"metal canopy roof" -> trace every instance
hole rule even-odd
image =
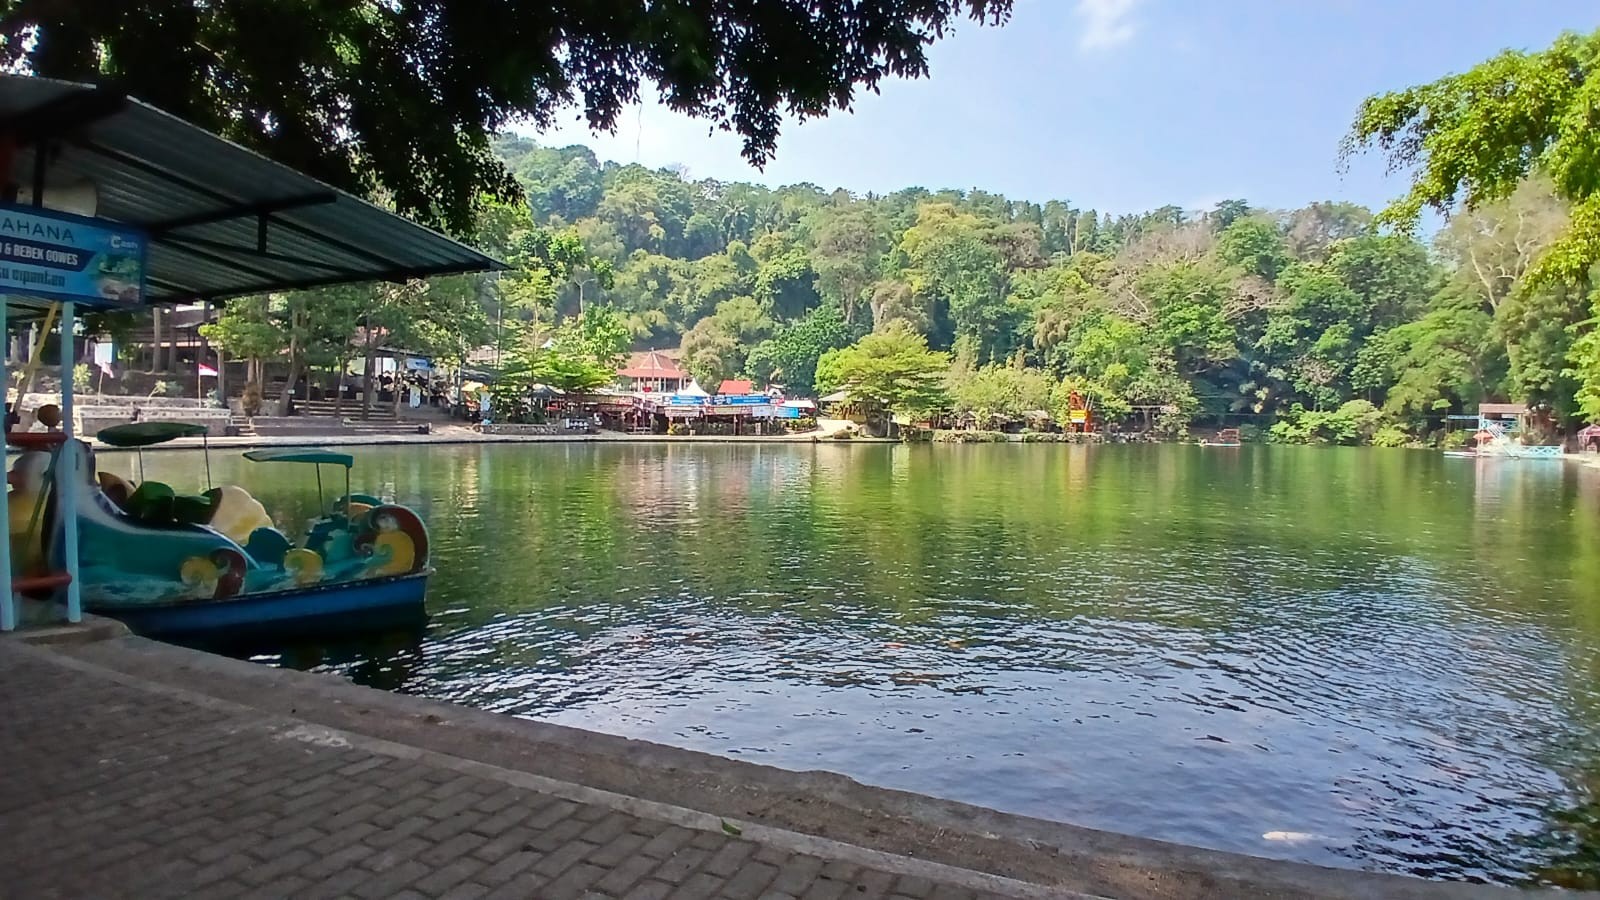
[[[188,302],[352,282],[388,280],[499,269],[505,264],[465,245],[316,180],[142,102],[103,88],[26,76],[0,75],[0,138],[14,141],[9,182],[33,197],[42,182],[44,206],[51,207],[51,192],[87,179],[98,190],[96,216],[148,231],[146,303]],[[36,165],[40,145],[46,148],[43,167]]]

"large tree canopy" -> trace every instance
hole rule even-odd
[[[1531,173],[1542,172],[1551,178],[1558,194],[1573,202],[1571,228],[1545,254],[1531,273],[1534,280],[1580,280],[1600,257],[1600,30],[1588,35],[1564,34],[1548,49],[1533,53],[1508,51],[1467,71],[1426,84],[1369,98],[1362,106],[1346,145],[1346,153],[1375,144],[1388,155],[1392,169],[1412,170],[1411,190],[1382,214],[1385,221],[1404,226],[1414,224],[1425,206],[1451,213],[1459,200],[1471,207],[1510,196]]]
[[[704,0],[694,3],[576,0],[486,3],[475,0],[277,0],[268,3],[171,0],[125,3],[96,0],[0,0],[0,63],[44,76],[107,83],[340,187],[389,199],[401,212],[466,233],[479,195],[515,196],[518,186],[491,153],[488,136],[520,118],[544,128],[562,108],[580,104],[591,128],[609,129],[647,80],[656,84],[666,104],[744,136],[746,158],[759,166],[772,155],[784,114],[803,120],[849,107],[858,87],[873,89],[885,77],[919,77],[927,73],[926,47],[964,16],[981,23],[1005,21],[1013,0],[870,0],[823,4],[790,0]]]

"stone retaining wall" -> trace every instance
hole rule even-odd
[[[92,436],[106,427],[137,421],[174,421],[204,425],[211,436],[224,435],[229,421],[229,410],[211,405],[207,402],[192,398],[118,396],[113,395],[79,394],[74,397],[74,425],[77,435]],[[32,426],[36,409],[48,404],[60,405],[60,398],[57,394],[35,392],[25,395],[20,402],[21,427],[26,430]]]
[[[110,395],[76,392],[74,396],[75,406],[100,406],[191,409],[221,409],[209,401],[190,397],[151,397],[128,395]],[[60,404],[60,395],[55,393],[29,392],[22,400],[23,408],[34,408],[47,403]]]
[[[490,424],[482,427],[482,434],[511,435],[562,436],[577,434],[586,434],[591,432],[585,429],[571,429],[559,424],[529,424],[510,423],[506,424]]]
[[[75,427],[79,435],[92,436],[106,427],[138,421],[159,421],[188,423],[204,426],[209,436],[219,436],[225,434],[229,419],[227,411],[222,409],[194,407],[132,407],[89,406],[74,408]]]

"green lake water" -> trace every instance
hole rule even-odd
[[[1600,863],[1600,471],[1559,463],[1477,462],[1403,450],[1014,445],[989,446],[569,444],[375,448],[359,453],[355,485],[419,508],[432,528],[435,567],[426,633],[274,649],[256,659],[340,673],[365,684],[791,768],[834,770],[868,782],[1070,823],[1252,854],[1444,878],[1581,884]],[[316,508],[315,484],[303,468],[258,466],[223,451],[212,455],[216,478],[247,486],[294,531]],[[149,475],[184,485],[204,478],[198,453],[147,453]],[[102,469],[132,470],[133,456],[102,454]]]

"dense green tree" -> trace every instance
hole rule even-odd
[[[1538,262],[1531,274],[1536,279],[1584,280],[1600,256],[1600,137],[1593,124],[1594,109],[1600,102],[1600,30],[1586,35],[1565,33],[1549,48],[1536,52],[1507,51],[1467,71],[1403,90],[1374,96],[1364,102],[1346,144],[1347,153],[1376,144],[1394,165],[1414,172],[1409,192],[1382,213],[1385,220],[1404,227],[1413,226],[1425,207],[1449,213],[1461,199],[1469,208],[1511,196],[1535,172],[1548,175],[1557,194],[1572,203],[1572,224]]]
[[[906,230],[899,246],[908,263],[906,273],[913,291],[925,308],[931,328],[941,331],[940,322],[948,321],[950,339],[968,342],[981,362],[1010,355],[1014,311],[1007,303],[1007,277],[1000,251],[987,241],[983,222],[971,213],[961,212],[949,204],[935,204],[921,207],[916,225]]]
[[[772,334],[774,323],[762,305],[752,297],[740,296],[719,303],[713,314],[700,320],[684,337],[682,347],[684,364],[703,389],[714,392],[723,380],[734,378],[745,371],[750,350]]]
[[[1226,230],[1234,223],[1250,215],[1252,210],[1248,202],[1242,199],[1232,199],[1218,202],[1207,215],[1207,221],[1213,229],[1220,232]]]
[[[264,361],[277,357],[286,347],[286,331],[273,311],[274,299],[270,294],[235,299],[224,306],[216,321],[199,327],[203,336],[234,359],[244,360],[247,365],[247,379],[259,383],[261,379],[261,366]]]
[[[746,361],[746,372],[760,382],[781,384],[791,394],[806,396],[814,392],[817,362],[825,352],[849,345],[853,331],[835,306],[824,305],[814,309],[798,321],[778,326],[772,338],[760,342],[752,348]]]
[[[751,249],[751,255],[758,263],[752,286],[752,293],[771,317],[777,320],[786,321],[797,319],[819,302],[815,286],[817,279],[805,249],[774,234],[762,235]]]
[[[1471,303],[1444,303],[1418,320],[1389,330],[1371,344],[1378,349],[1362,358],[1367,367],[1379,369],[1366,377],[1369,384],[1387,384],[1385,408],[1401,416],[1419,416],[1479,401],[1498,379],[1503,355],[1492,333],[1493,323],[1489,315]]]
[[[737,376],[745,366],[747,357],[736,336],[718,327],[712,317],[707,317],[684,335],[681,348],[683,365],[699,385],[708,392],[715,392],[723,381]]]
[[[1077,213],[1070,205],[1062,201],[1052,200],[1045,203],[1040,212],[1040,223],[1042,239],[1042,250],[1046,255],[1071,254],[1075,249],[1074,243]]]
[[[1031,411],[1048,411],[1054,383],[1043,371],[1004,364],[996,364],[974,369],[954,369],[949,376],[950,407],[957,413],[971,416],[981,428],[994,427],[1006,422],[1020,420]]]
[[[594,214],[603,193],[602,167],[591,149],[580,145],[563,148],[541,147],[532,141],[512,135],[499,135],[491,142],[495,153],[503,160],[516,160],[512,173],[521,184],[534,220],[542,224],[552,222],[569,223]]]
[[[1422,245],[1402,235],[1363,234],[1337,242],[1332,248],[1328,260],[1328,269],[1361,299],[1361,307],[1370,318],[1373,328],[1385,328],[1414,318],[1424,310],[1435,289],[1435,269]]]
[[[849,347],[827,351],[819,360],[815,377],[817,389],[823,393],[844,389],[854,401],[874,409],[916,417],[942,409],[948,404],[945,381],[949,365],[948,354],[930,350],[925,337],[902,324],[896,324],[881,332],[868,335]]]
[[[862,203],[829,213],[814,234],[816,242],[811,254],[811,265],[816,274],[817,291],[842,311],[845,321],[852,324],[858,321],[858,311],[867,301],[867,293],[877,279],[887,247],[886,232],[869,206]]]
[[[1219,256],[1225,261],[1255,275],[1269,280],[1275,279],[1284,266],[1291,261],[1284,238],[1274,223],[1260,219],[1236,218],[1220,230],[1217,247]]]
[[[1570,367],[1563,373],[1578,385],[1575,397],[1575,404],[1580,415],[1587,421],[1600,423],[1600,294],[1593,294],[1590,310],[1590,318],[1579,327],[1573,327],[1575,336],[1569,355]]]
[[[1580,386],[1569,370],[1569,358],[1575,339],[1587,330],[1586,322],[1590,317],[1586,293],[1557,282],[1516,291],[1501,308],[1496,318],[1497,333],[1505,339],[1508,365],[1508,393],[1530,404],[1547,409],[1564,421],[1578,410],[1576,395]]]
[[[1148,303],[1153,315],[1153,333],[1172,353],[1180,371],[1192,375],[1203,373],[1233,358],[1235,333],[1223,312],[1233,288],[1226,269],[1206,262],[1180,262],[1155,268],[1139,277],[1136,292]]]
[[[1336,242],[1355,237],[1366,232],[1373,222],[1373,215],[1367,208],[1343,201],[1315,202],[1287,214],[1284,226],[1285,239],[1291,253],[1298,259],[1321,260]]]
[[[1355,398],[1330,411],[1310,411],[1296,405],[1286,413],[1282,419],[1270,428],[1271,441],[1282,443],[1367,444],[1382,423],[1382,414],[1370,401]]]

